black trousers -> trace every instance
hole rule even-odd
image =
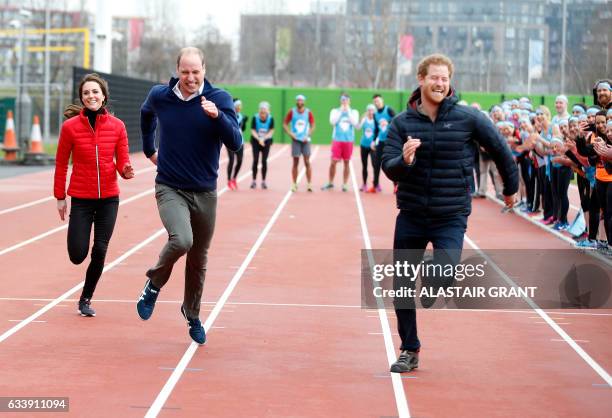
[[[552,189],[552,185],[550,180],[546,174],[546,166],[538,167],[537,178],[537,187],[540,191],[542,203],[543,215],[544,219],[548,219],[549,217],[554,216],[553,203]]]
[[[589,180],[579,175],[577,177],[577,183],[578,187],[582,210],[586,213],[589,211],[591,190]]]
[[[369,147],[360,146],[360,152],[362,167],[362,177],[364,186],[367,182],[368,174],[368,159],[370,159],[374,170],[375,166],[376,157],[375,152]],[[376,179],[375,182],[376,184]]]
[[[449,219],[428,219],[419,217],[400,211],[396,220],[394,240],[394,250],[411,250],[408,262],[412,264],[418,264],[421,260],[428,243],[432,243],[434,250],[433,263],[443,265],[448,264],[457,265],[460,261],[464,237],[467,226],[467,216],[460,215]],[[402,342],[400,350],[417,351],[421,346],[417,332],[416,309],[399,307],[395,300],[395,311],[398,323],[398,332]]]
[[[268,157],[273,140],[271,139],[265,140],[263,148],[257,140],[251,139],[251,143],[253,152],[252,177],[255,181],[257,175],[260,153],[262,158],[262,180],[265,181],[267,173],[267,163]]]
[[[561,167],[552,167],[552,183],[553,205],[553,215],[559,222],[568,223],[567,217],[569,206],[568,189],[573,173],[570,167],[563,166]]]
[[[607,240],[608,244],[612,246],[612,182],[605,182],[597,180],[596,185],[599,202],[604,215],[604,223]]]
[[[235,152],[228,150],[228,158],[229,160],[227,170],[227,174],[228,180],[236,179],[238,173],[240,169],[242,164],[244,151],[244,147],[242,147],[237,151]],[[233,166],[235,161],[235,167]]]
[[[70,215],[67,238],[68,252],[71,262],[78,265],[82,263],[88,255],[91,232],[93,224],[94,236],[91,252],[91,260],[87,270],[81,298],[91,298],[102,273],[107,250],[114,228],[118,212],[119,198],[115,197],[100,199],[84,199],[72,197],[71,202]]]
[[[537,179],[537,170],[530,159],[524,156],[520,156],[517,160],[517,164],[519,165],[521,175],[525,184],[527,197],[527,203],[528,207],[535,211],[539,210],[540,202],[540,195],[537,186],[536,177]]]
[[[597,183],[595,185],[591,190],[589,213],[589,231],[588,240],[596,240],[599,228],[600,216],[600,209],[601,209]]]
[[[385,142],[380,142],[376,147],[376,151],[372,153],[373,171],[373,184],[375,188],[379,185],[379,181],[381,168],[383,151],[384,151]]]

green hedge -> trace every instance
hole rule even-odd
[[[372,102],[372,96],[377,92],[382,95],[386,103],[398,112],[403,110],[409,97],[410,91],[402,92],[383,90],[348,89],[277,87],[259,87],[235,85],[226,85],[222,87],[229,91],[234,97],[239,97],[243,104],[243,113],[249,117],[249,123],[245,136],[246,141],[251,137],[249,131],[251,118],[257,113],[259,101],[268,101],[271,106],[271,113],[275,120],[275,128],[274,138],[275,142],[286,143],[290,140],[282,128],[282,121],[287,112],[295,105],[295,96],[302,93],[307,97],[306,106],[311,109],[315,118],[316,127],[312,140],[314,144],[329,144],[331,140],[332,128],[329,122],[329,114],[331,109],[339,106],[339,96],[344,90],[351,95],[351,106],[363,114],[367,105]],[[496,93],[480,93],[466,92],[459,93],[459,97],[469,103],[478,102],[484,110],[505,100],[522,97],[522,94]],[[554,105],[555,95],[529,95],[534,105],[546,104],[554,115]],[[579,102],[585,102],[589,105],[593,103],[592,96],[574,96],[568,96],[570,106]],[[358,133],[357,140],[362,136]]]

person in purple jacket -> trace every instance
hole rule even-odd
[[[146,272],[147,281],[137,304],[137,310],[141,320],[148,320],[152,314],[159,291],[169,279],[174,265],[180,257],[186,254],[185,283],[184,299],[180,310],[187,321],[191,338],[198,344],[205,344],[206,336],[199,317],[200,306],[207,265],[207,255],[215,225],[217,197],[216,191],[221,144],[231,151],[238,151],[242,145],[241,135],[231,96],[226,91],[214,87],[205,78],[205,63],[203,51],[193,47],[187,47],[180,50],[177,60],[178,78],[172,78],[168,85],[153,86],[141,108],[141,128],[144,154],[157,166],[155,195],[161,220],[168,233],[168,240],[161,252],[155,265]],[[159,149],[155,148],[155,132],[159,128]]]

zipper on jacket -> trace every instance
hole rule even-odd
[[[427,184],[426,193],[427,197],[426,202],[426,214],[429,215],[430,209],[430,202],[431,192],[430,194],[431,186],[431,180],[433,168],[433,162],[434,158],[433,157],[435,146],[435,121],[431,121],[431,119],[427,119],[432,123],[431,146],[429,161],[430,163],[430,167],[428,171]],[[436,122],[438,119],[436,117]]]
[[[95,145],[96,155],[96,163],[97,177],[98,197],[100,200],[101,198],[101,193],[100,176],[99,159],[98,144]]]
[[[99,153],[97,141],[96,132],[91,125],[90,125],[88,121],[87,123],[90,128],[93,135],[95,144],[96,160],[96,165],[97,183],[98,195],[98,199],[101,199],[101,187],[100,176],[99,157]],[[99,115],[96,115],[96,125],[100,124],[99,123],[98,118]]]

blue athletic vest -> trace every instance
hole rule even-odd
[[[296,137],[298,141],[303,141],[307,138],[309,129],[310,128],[309,121],[310,110],[307,108],[305,108],[303,113],[299,113],[295,106],[292,110],[291,131]]]
[[[269,132],[272,119],[272,115],[268,115],[268,116],[265,122],[262,122],[258,113],[253,117],[255,118],[256,130],[260,138],[264,136]]]
[[[370,147],[372,142],[374,139],[375,121],[374,119],[370,120],[366,118],[363,123],[362,128],[362,134],[361,141],[360,145],[364,147]]]
[[[342,111],[339,119],[334,128],[334,140],[340,142],[354,142],[354,127],[351,123],[348,111]]]
[[[389,110],[388,106],[384,106],[383,111],[379,113],[378,109],[374,114],[375,119],[379,127],[378,138],[380,142],[384,142],[387,136],[389,123],[391,122],[392,118],[390,114],[389,115]]]

